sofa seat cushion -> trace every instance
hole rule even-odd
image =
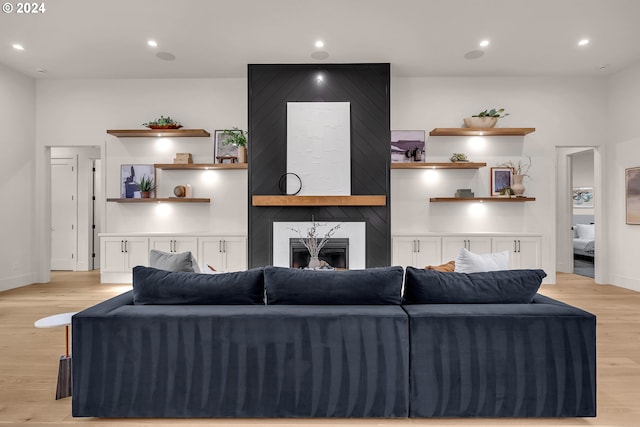
[[[531,304],[428,304],[403,306],[410,318],[410,357],[411,417],[577,417],[596,416],[596,319],[592,314],[537,294]]]
[[[171,272],[149,267],[136,266],[133,270],[133,291],[134,303],[139,305],[148,304],[166,305],[189,304],[195,305],[228,304],[263,304],[264,286],[263,269],[252,269],[247,271],[227,273],[212,275],[183,272]]]
[[[265,267],[265,285],[267,304],[299,304],[334,305],[338,304],[355,305],[400,304],[403,274],[403,267],[385,267],[343,271],[335,270],[311,270],[276,267]]]
[[[140,306],[107,304],[78,314],[73,319],[74,377],[73,416],[105,417],[406,417],[408,413],[408,351],[408,318],[401,306],[230,306]]]
[[[543,270],[510,270],[470,273],[444,272],[407,267],[404,292],[404,304],[445,304],[468,303],[529,303],[537,292],[546,274]]]

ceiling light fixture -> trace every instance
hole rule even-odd
[[[156,41],[154,40],[148,40],[147,44],[151,47],[157,47],[158,45]]]
[[[18,44],[13,44],[12,47],[16,50],[23,51],[24,49],[24,47],[22,45]]]
[[[579,46],[584,46],[588,44],[589,44],[590,40],[588,39],[581,39],[578,43]]]
[[[320,48],[324,47],[324,42],[321,40],[319,40],[315,42],[315,47]]]
[[[487,40],[483,40],[479,43],[480,47],[485,47],[489,45],[491,43]]]

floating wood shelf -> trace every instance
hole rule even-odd
[[[431,136],[522,136],[534,132],[536,128],[435,128],[428,134]]]
[[[210,137],[210,133],[206,130],[202,129],[137,129],[135,130],[107,130],[107,133],[119,137],[127,137],[129,138],[144,137]]]
[[[252,205],[255,206],[386,206],[386,196],[382,195],[366,195],[344,196],[295,196],[273,195],[254,195],[252,198]]]
[[[534,201],[537,199],[530,197],[481,197],[467,198],[445,197],[437,197],[433,198],[430,198],[430,202],[492,202],[509,203],[513,203]]]
[[[405,163],[391,163],[391,169],[478,169],[486,166],[486,163],[462,162],[450,162],[434,163],[412,162]]]
[[[106,202],[127,203],[156,203],[160,202],[173,203],[210,203],[210,198],[183,198],[172,197],[168,198],[108,198]]]
[[[155,169],[168,170],[200,170],[223,169],[247,169],[247,163],[227,163],[223,164],[217,163],[212,163],[208,164],[202,163],[193,163],[189,164],[154,164]]]

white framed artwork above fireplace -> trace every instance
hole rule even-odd
[[[332,238],[344,238],[349,239],[348,251],[349,269],[364,269],[366,266],[366,222],[328,222],[316,221],[322,225],[317,227],[317,235],[322,236],[333,227],[340,224],[340,228],[332,234]],[[279,222],[273,221],[273,266],[290,267],[290,239],[297,239],[301,236],[294,230],[298,229],[303,234],[314,224],[311,222]]]

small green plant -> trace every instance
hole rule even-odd
[[[153,178],[146,176],[148,175],[143,175],[143,176],[140,180],[135,182],[141,192],[149,192],[155,189],[156,187],[155,183]]]
[[[514,190],[510,187],[506,187],[499,190],[501,196],[502,195],[510,195],[508,196],[515,195],[515,194]]]
[[[170,127],[168,126],[177,127],[182,127],[182,125],[178,122],[169,117],[170,116],[165,117],[161,115],[160,118],[142,124],[143,126],[148,127]]]
[[[457,162],[459,161],[464,162],[468,161],[466,154],[462,153],[452,153],[454,154],[450,157],[450,161],[453,162]]]
[[[232,145],[245,147],[247,144],[247,138],[248,132],[237,128],[238,127],[234,127],[231,130],[227,129],[223,130],[222,135],[226,137],[223,141],[224,144],[232,144]]]
[[[489,110],[488,110],[481,111],[481,112],[471,117],[488,117],[501,118],[505,117],[509,115],[509,113],[504,113],[504,108],[497,109],[493,108]]]

